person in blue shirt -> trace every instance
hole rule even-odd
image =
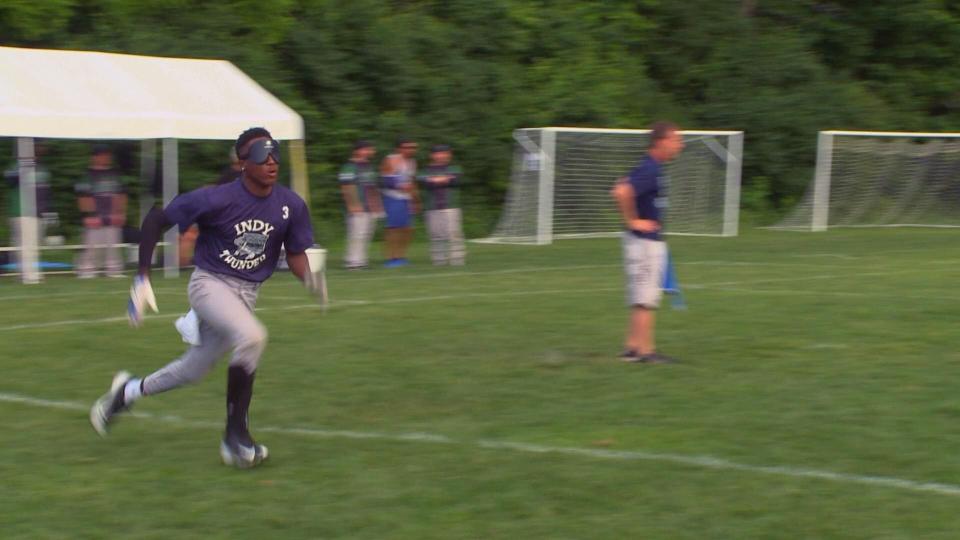
[[[667,180],[663,166],[682,151],[684,144],[679,128],[671,122],[657,122],[651,127],[650,140],[647,153],[636,167],[625,177],[619,179],[612,192],[624,222],[623,247],[627,289],[627,302],[630,309],[630,315],[624,350],[620,357],[623,361],[639,363],[668,363],[675,360],[657,352],[654,338],[655,314],[662,297],[662,285],[667,266],[667,248],[662,236],[667,199]]]
[[[402,137],[397,143],[395,152],[385,157],[381,164],[380,171],[382,185],[381,190],[383,209],[385,213],[385,248],[387,260],[385,266],[390,268],[408,265],[406,253],[413,236],[412,216],[419,211],[419,195],[415,181],[417,168],[416,155],[418,146],[415,141]]]

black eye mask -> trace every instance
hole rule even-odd
[[[280,164],[280,151],[279,142],[272,139],[261,139],[251,144],[245,155],[242,159],[253,162],[257,164],[263,164],[267,161],[269,156],[272,156],[276,163]]]

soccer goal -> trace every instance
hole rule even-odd
[[[633,130],[548,127],[516,130],[513,135],[516,142],[510,183],[504,210],[492,236],[480,242],[550,244],[553,239],[617,235],[623,228],[623,223],[610,192],[617,179],[627,174],[646,153],[650,130]],[[738,131],[682,131],[687,148],[667,166],[669,208],[666,214],[666,229],[669,234],[732,236],[737,235],[740,191],[743,133]]]
[[[834,227],[960,227],[960,133],[861,132],[853,131],[823,131],[819,133],[815,178],[798,206],[780,223],[772,228],[809,231],[822,231]]]

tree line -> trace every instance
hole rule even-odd
[[[745,130],[744,205],[762,220],[795,202],[811,177],[817,130],[846,129],[956,131],[960,113],[960,2],[937,0],[603,0],[275,0],[267,4],[251,0],[151,0],[8,0],[0,4],[0,43],[10,46],[65,48],[230,60],[305,118],[314,220],[324,224],[339,222],[341,211],[334,174],[356,138],[373,139],[383,154],[400,134],[427,144],[450,143],[470,182],[465,201],[468,235],[486,234],[498,214],[509,179],[514,128],[554,125],[641,128],[658,119],[670,119],[688,128]],[[181,148],[181,178],[188,187],[210,181],[226,161],[227,143],[190,143]],[[85,167],[87,145],[74,141],[50,141],[54,181],[73,184]],[[68,189],[56,191],[68,222],[74,205]]]

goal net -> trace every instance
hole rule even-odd
[[[813,231],[822,231],[832,227],[925,226],[960,226],[960,133],[938,133],[824,131],[819,133],[815,178],[800,203],[785,219],[772,228]]]
[[[617,235],[623,228],[623,221],[609,192],[617,179],[627,174],[643,157],[648,146],[649,130],[628,130],[549,127],[522,129],[514,131],[515,146],[511,178],[506,201],[500,220],[491,237],[480,241],[492,242],[549,244],[553,239]],[[669,207],[666,213],[665,231],[672,234],[733,236],[737,234],[743,133],[730,131],[682,131],[687,146],[678,157],[667,165]]]

